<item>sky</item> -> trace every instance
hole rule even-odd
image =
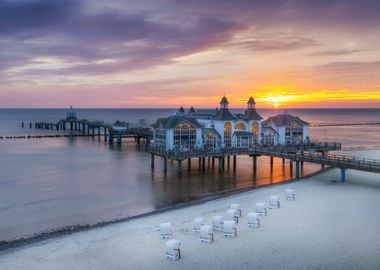
[[[308,1],[294,0],[141,0],[137,1],[119,0],[0,0],[0,108],[65,108],[71,105],[78,108],[141,108],[190,107],[215,108],[222,96],[227,95],[231,107],[244,108],[250,95],[255,98],[257,108],[380,108],[380,0],[312,0]]]

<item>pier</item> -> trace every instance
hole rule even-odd
[[[341,169],[340,181],[345,183],[345,173],[347,169],[351,169],[377,173],[380,173],[380,161],[378,160],[360,158],[349,156],[330,154],[327,152],[335,150],[341,150],[341,143],[312,143],[307,145],[275,146],[262,146],[258,145],[254,147],[246,148],[203,149],[181,150],[168,150],[157,148],[152,145],[149,149],[151,156],[151,169],[154,169],[155,156],[163,157],[164,165],[164,171],[166,174],[167,166],[167,160],[174,160],[178,162],[178,171],[181,175],[182,166],[182,162],[186,160],[191,164],[191,158],[199,158],[199,167],[204,173],[206,158],[212,161],[213,166],[216,158],[218,160],[219,172],[224,171],[226,160],[229,167],[231,156],[233,160],[233,170],[236,171],[236,156],[245,155],[252,157],[252,163],[253,171],[257,172],[257,156],[266,156],[270,157],[270,165],[273,169],[273,157],[282,158],[283,166],[287,158],[292,171],[294,162],[296,178],[300,178],[300,170],[304,162],[319,164],[323,167],[328,166]]]
[[[149,145],[151,140],[153,136],[152,132],[149,127],[144,124],[138,123],[131,124],[129,123],[121,123],[116,126],[113,124],[105,123],[101,121],[90,121],[86,119],[72,120],[63,119],[55,123],[45,122],[39,122],[35,123],[35,129],[58,130],[56,131],[62,130],[64,131],[69,130],[73,132],[77,132],[83,136],[98,137],[99,140],[102,136],[105,141],[111,144],[116,140],[117,144],[122,144],[122,138],[134,138],[137,144],[140,144],[142,141],[145,145]]]

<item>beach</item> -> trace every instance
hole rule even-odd
[[[126,269],[248,269],[380,269],[380,212],[377,208],[380,204],[380,188],[379,175],[348,170],[346,183],[339,183],[339,170],[331,169],[320,174],[300,180],[265,187],[197,204],[90,230],[51,239],[0,252],[0,269]],[[224,215],[232,203],[240,203],[242,207],[242,216],[237,226],[238,234],[236,238],[224,238],[221,232],[214,232],[214,244],[200,243],[199,235],[193,232],[193,218],[204,217],[210,225],[213,215]],[[178,261],[170,261],[165,258],[165,240],[160,239],[159,227],[162,222],[172,222],[174,238],[181,241],[181,252],[182,258]],[[248,228],[246,213],[254,211],[256,202],[268,202],[270,195],[279,195],[281,203],[280,209],[270,209],[267,217],[261,217],[261,228]],[[288,201],[284,199],[284,190],[290,187],[296,190],[296,201]]]

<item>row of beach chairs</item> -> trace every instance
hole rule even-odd
[[[199,238],[201,242],[208,243],[212,243],[214,240],[214,232],[223,232],[224,237],[237,237],[237,224],[239,223],[239,219],[242,215],[242,210],[240,204],[235,203],[230,206],[226,213],[225,217],[219,215],[212,217],[211,225],[208,225],[205,219],[201,217],[194,219],[193,224],[193,228],[194,232],[199,233]],[[179,260],[181,256],[180,248],[181,244],[180,240],[173,239],[173,228],[171,223],[161,223],[160,230],[161,239],[172,239],[166,242],[166,258],[170,260]],[[258,202],[255,206],[255,212],[249,212],[247,215],[247,222],[249,227],[256,228],[260,228],[260,218],[267,215],[267,204],[264,202]],[[274,195],[269,198],[269,209],[276,209],[280,208],[280,199],[278,195]],[[290,188],[285,191],[285,200],[295,200],[295,192],[293,188]]]

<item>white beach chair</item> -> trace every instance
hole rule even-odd
[[[223,229],[223,225],[224,219],[223,217],[218,215],[219,216],[214,216],[212,219],[212,227],[214,231],[216,231],[221,232]]]
[[[274,209],[280,208],[280,205],[279,196],[273,195],[275,196],[271,196],[269,202],[269,208]]]
[[[259,228],[260,226],[260,221],[259,217],[260,217],[258,213],[250,212],[250,214],[249,212],[247,216],[248,222],[248,226],[250,227]]]
[[[266,216],[267,214],[267,210],[266,203],[264,202],[258,202],[260,203],[256,203],[256,213],[257,213],[261,216]]]
[[[285,196],[286,200],[295,200],[295,190],[292,188],[288,188],[290,189],[286,189],[285,192]]]
[[[201,218],[198,218],[194,219],[193,226],[194,232],[199,232],[202,225],[205,225],[206,223],[205,219],[200,217]]]
[[[173,234],[172,236],[172,227],[171,223],[161,223],[160,228],[160,233],[161,239],[168,239],[172,238]]]
[[[231,204],[230,209],[234,209],[238,211],[239,217],[241,217],[242,213],[241,209],[241,205],[239,204]]]
[[[226,220],[230,221],[234,221],[237,225],[239,221],[239,214],[237,210],[235,209],[229,209],[228,211],[227,209],[226,216]]]
[[[236,237],[237,235],[236,223],[235,222],[230,220],[226,220],[223,225],[224,231],[224,237]]]
[[[200,229],[200,241],[203,242],[212,243],[214,240],[213,234],[213,230],[211,225],[202,225]]]
[[[173,239],[166,242],[166,258],[172,260],[178,260],[181,258],[180,249],[181,248],[179,248],[181,244],[180,241]]]

